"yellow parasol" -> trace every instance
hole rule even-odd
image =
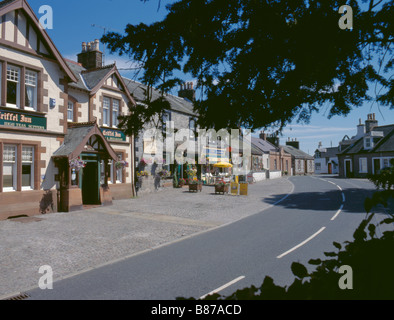
[[[232,168],[233,166],[233,165],[227,162],[219,162],[217,164],[216,162],[213,166],[215,167],[224,168]]]

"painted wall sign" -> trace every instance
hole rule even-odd
[[[101,128],[101,130],[105,138],[109,141],[119,141],[126,142],[126,136],[122,131],[110,129]]]
[[[47,119],[41,116],[37,116],[20,112],[15,112],[7,110],[0,110],[0,125],[14,127],[45,130],[47,129]]]

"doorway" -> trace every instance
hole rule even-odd
[[[332,163],[328,163],[328,174],[332,174]]]
[[[379,158],[375,158],[374,160],[373,158],[373,174],[378,174],[381,168],[381,162]]]
[[[82,171],[81,187],[82,191],[82,200],[84,205],[100,204],[100,188],[99,181],[100,183],[99,175],[100,177],[99,164],[98,159],[92,160],[87,160],[84,156],[83,158],[86,164]],[[91,158],[93,157],[88,157]]]
[[[345,177],[347,178],[351,177],[352,173],[351,160],[349,159],[347,160],[345,160]]]

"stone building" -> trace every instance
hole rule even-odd
[[[110,204],[113,199],[129,197],[133,195],[132,183],[133,171],[126,163],[133,164],[133,137],[125,137],[117,128],[117,116],[129,112],[129,107],[135,103],[115,66],[101,66],[102,54],[99,49],[97,41],[82,45],[82,49],[77,62],[64,59],[44,29],[40,27],[38,19],[26,0],[9,0],[0,2],[0,178],[0,219],[23,215],[27,216],[42,213],[80,209],[85,205],[97,205]]]
[[[357,177],[364,178],[371,174],[378,173],[382,168],[391,166],[390,162],[394,157],[394,125],[379,126],[374,114],[368,114],[365,124],[360,123],[357,127],[357,135],[343,141],[346,142],[351,141],[351,143],[344,143],[340,144],[340,152],[338,153],[339,169],[339,177]]]

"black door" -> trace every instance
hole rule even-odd
[[[374,159],[373,162],[374,160],[373,164],[374,162],[374,172],[372,173],[377,174],[379,173],[381,168],[380,167],[380,159]]]
[[[87,162],[83,169],[82,188],[82,192],[83,204],[100,204],[99,193],[99,181],[98,166],[98,162]]]
[[[346,169],[345,173],[347,178],[351,177],[351,161],[347,160],[345,160],[345,171]]]

